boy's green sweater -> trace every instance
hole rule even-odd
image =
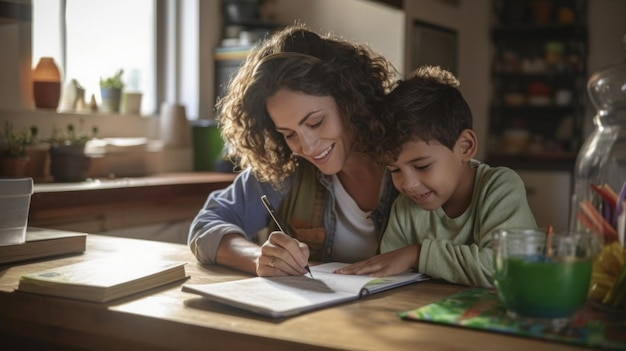
[[[492,286],[493,261],[491,248],[492,242],[491,232],[500,228],[536,228],[536,223],[527,201],[524,183],[517,173],[507,167],[491,167],[485,164],[478,164],[472,201],[468,209],[458,218],[449,218],[441,208],[433,211],[427,211],[422,209],[408,197],[401,195],[394,202],[387,227],[383,236],[381,247],[383,253],[414,244],[421,244],[418,267],[420,271],[432,277],[455,283],[473,286]]]

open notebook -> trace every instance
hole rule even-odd
[[[184,284],[181,290],[200,295],[209,299],[250,311],[275,318],[291,316],[312,310],[333,305],[404,285],[428,279],[426,275],[419,273],[408,273],[382,278],[366,276],[333,274],[334,270],[348,264],[335,262],[311,266],[312,279],[309,275],[280,277],[257,277],[219,283],[205,284]]]

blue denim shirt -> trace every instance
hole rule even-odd
[[[262,195],[266,194],[271,202],[278,208],[291,188],[295,175],[288,177],[279,189],[274,188],[271,184],[262,182],[252,175],[251,170],[245,170],[237,176],[233,183],[226,188],[212,192],[201,209],[192,222],[188,237],[188,245],[198,260],[204,263],[215,263],[216,255],[219,244],[224,235],[232,233],[240,233],[253,242],[257,242],[259,233],[268,226],[270,218],[260,199]],[[318,171],[318,179],[327,192],[325,199],[323,218],[326,235],[321,260],[326,261],[332,261],[334,236],[336,225],[335,197],[332,185],[332,177],[325,175]],[[381,235],[388,216],[391,205],[397,194],[388,174],[385,174],[383,186],[376,209],[371,213],[377,232]]]

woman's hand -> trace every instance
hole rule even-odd
[[[257,265],[256,272],[258,276],[275,276],[302,275],[308,273],[305,268],[308,264],[309,254],[309,249],[307,245],[279,231],[273,231],[270,235],[267,241],[261,247],[261,253],[257,260]]]
[[[381,277],[403,273],[412,268],[417,269],[419,254],[422,245],[412,245],[382,254],[374,256],[370,258],[336,270],[334,273],[341,274],[370,275],[376,277]]]

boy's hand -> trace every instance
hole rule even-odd
[[[343,274],[368,275],[378,277],[393,275],[405,272],[412,268],[417,268],[420,249],[422,245],[412,245],[375,256],[363,261],[358,262],[334,271],[334,273]]]

